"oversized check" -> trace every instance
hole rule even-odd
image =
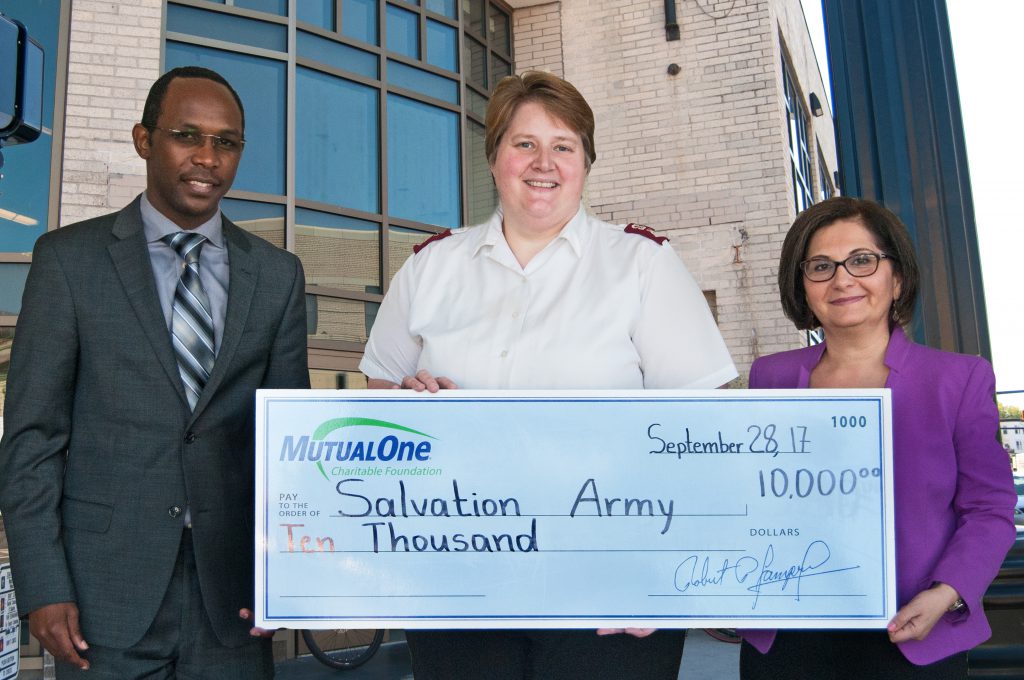
[[[259,391],[257,397],[257,625],[268,628],[693,627],[882,628],[895,613],[895,599],[890,391],[886,390],[520,391],[452,391],[431,395],[402,391]]]

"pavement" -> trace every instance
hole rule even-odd
[[[373,658],[360,668],[350,671],[335,671],[324,666],[311,657],[303,657],[282,662],[276,665],[276,680],[337,680],[339,676],[349,680],[413,680],[405,642],[385,643]],[[738,680],[739,645],[715,640],[701,630],[691,630],[688,634],[679,676],[679,680]]]

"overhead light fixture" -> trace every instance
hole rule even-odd
[[[34,226],[38,225],[38,220],[34,219],[34,218],[19,214],[6,209],[0,208],[0,219],[8,220],[26,226]]]
[[[823,116],[823,109],[820,101],[817,95],[812,91],[809,96],[809,102],[811,111],[814,117],[819,117]]]

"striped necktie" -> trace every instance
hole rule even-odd
[[[200,234],[182,231],[165,236],[161,239],[175,250],[184,260],[184,266],[175,291],[173,306],[171,329],[172,341],[179,369],[190,407],[194,408],[214,366],[214,334],[210,303],[199,276],[199,256],[206,237]]]

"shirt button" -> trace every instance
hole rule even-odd
[[[194,432],[191,431],[185,434],[184,441],[189,444],[193,444],[197,437]]]
[[[519,316],[519,311],[518,313],[517,311],[512,313],[512,317],[513,319],[517,319]]]
[[[508,354],[508,352],[507,350],[503,350],[500,354],[501,359],[502,358],[506,358]]]
[[[182,509],[178,506],[173,506],[168,509],[168,515],[172,518],[176,518],[180,516]]]

